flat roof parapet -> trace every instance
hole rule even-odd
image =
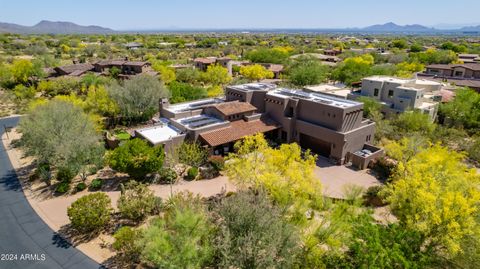
[[[308,100],[332,106],[345,108],[350,107],[358,106],[363,104],[362,103],[331,96],[326,94],[314,93],[305,92],[300,90],[295,90],[282,88],[278,88],[268,93],[270,95],[286,99],[289,98],[296,98]]]
[[[176,113],[195,110],[204,108],[205,107],[225,102],[223,99],[217,98],[207,98],[209,99],[204,99],[196,101],[180,103],[172,105],[169,106],[164,108],[165,109],[174,113]]]
[[[268,83],[249,83],[247,84],[243,84],[231,86],[229,87],[231,88],[242,91],[263,91],[267,90],[268,91],[274,89],[278,87],[274,84]]]

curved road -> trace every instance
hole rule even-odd
[[[75,248],[57,234],[45,224],[32,208],[28,202],[23,192],[20,184],[3,146],[0,141],[0,269],[44,269],[83,269],[104,268]],[[4,132],[4,124],[8,127],[15,126],[18,122],[18,117],[0,119],[0,138]]]

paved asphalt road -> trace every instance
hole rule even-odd
[[[0,141],[0,269],[75,269],[85,269],[102,268],[100,265],[69,244],[68,242],[64,240],[44,223],[31,207],[26,198],[8,157],[2,144]],[[9,126],[15,126],[18,122],[18,117],[0,119],[0,138],[4,131],[4,125]]]

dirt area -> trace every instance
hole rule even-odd
[[[22,184],[23,189],[28,201],[36,212],[45,222],[50,227],[72,241],[73,245],[97,262],[102,263],[106,261],[115,254],[108,246],[114,241],[111,235],[105,233],[91,240],[80,239],[70,234],[68,229],[69,221],[67,214],[67,208],[77,199],[92,192],[86,190],[70,195],[60,196],[56,196],[51,188],[47,187],[44,182],[29,180],[33,169],[32,165],[33,159],[29,157],[23,157],[22,152],[18,149],[14,148],[10,145],[11,141],[18,139],[21,136],[13,130],[8,134],[10,139],[3,135],[2,140],[12,163]],[[222,176],[210,180],[186,181],[181,181],[172,186],[168,185],[151,185],[149,188],[153,190],[155,195],[167,200],[172,194],[183,191],[188,191],[205,197],[209,197],[224,191],[235,191],[234,186],[230,183],[226,177]],[[112,199],[112,205],[115,207],[120,194],[118,188],[118,184],[110,184],[108,182],[101,189]],[[101,171],[94,177],[106,177],[111,171]]]

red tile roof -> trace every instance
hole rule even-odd
[[[256,107],[247,102],[232,101],[230,102],[221,103],[213,105],[213,107],[225,116],[229,116],[231,115],[249,112],[257,110],[256,109]]]
[[[200,138],[207,144],[212,147],[236,141],[246,136],[253,135],[258,133],[262,133],[274,130],[280,128],[280,125],[274,121],[268,118],[261,118],[261,119],[250,121],[246,121],[242,120],[231,122],[228,127],[210,131],[200,134]]]

